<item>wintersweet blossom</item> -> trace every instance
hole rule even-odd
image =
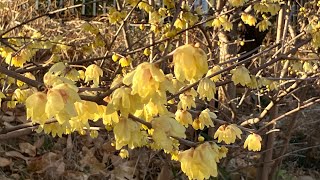
[[[167,114],[169,115],[164,115],[153,119],[151,123],[152,123],[152,127],[154,130],[152,136],[155,143],[165,150],[169,152],[173,151],[173,146],[174,146],[172,138],[169,137],[171,136],[180,138],[184,138],[186,137],[185,132],[185,127],[180,124],[173,118],[171,114]]]
[[[215,84],[212,80],[208,78],[205,78],[201,80],[198,86],[197,92],[199,93],[199,98],[204,100],[207,99],[209,101],[214,98],[214,94],[216,93],[216,88]]]
[[[189,124],[192,124],[192,116],[188,111],[184,110],[177,110],[175,114],[175,118],[178,122],[184,126],[188,127]]]
[[[208,179],[210,176],[217,177],[218,173],[217,168],[217,164],[216,160],[217,160],[219,155],[212,145],[207,142],[200,145],[195,148],[191,148],[185,151],[180,152],[178,156],[178,160],[180,161],[182,170],[189,178],[190,179],[197,179],[199,180]]]
[[[201,49],[198,47],[193,46],[193,45],[188,44],[180,47],[176,49],[173,55],[174,73],[177,79],[182,82],[186,80],[192,82],[199,80],[208,70],[207,56],[205,52]]]
[[[131,85],[132,83],[132,95],[137,94],[141,97],[145,99],[156,98],[155,96],[162,92],[159,92],[164,90],[159,87],[161,87],[161,83],[165,81],[165,76],[162,70],[157,67],[153,64],[146,62],[143,63],[137,66],[137,68],[133,71],[127,74],[123,79],[123,83],[126,85]],[[143,85],[140,84],[143,82]]]
[[[261,143],[262,139],[260,135],[253,133],[249,135],[246,140],[244,144],[244,148],[247,148],[248,146],[248,150],[256,151],[260,151],[261,149]]]
[[[85,82],[90,82],[88,81],[93,80],[94,85],[96,86],[100,85],[99,84],[100,77],[102,77],[103,73],[102,69],[98,66],[96,64],[92,64],[86,68],[85,75]]]
[[[231,0],[227,1],[233,6],[236,7],[243,6],[245,2],[245,0]]]
[[[214,135],[215,140],[217,138],[218,138],[218,142],[224,141],[227,144],[234,143],[237,137],[240,139],[241,139],[241,136],[242,132],[235,124],[231,124],[227,126],[225,125],[221,125],[218,129]]]
[[[141,126],[140,124],[128,118],[122,117],[121,117],[118,123],[115,124],[114,128],[114,132],[116,143],[116,149],[118,150],[127,145],[131,149],[145,145],[147,141],[146,142],[147,135],[145,131],[140,131]]]
[[[200,114],[198,118],[193,121],[192,125],[195,130],[203,130],[205,126],[210,127],[214,127],[214,125],[212,119],[212,118],[214,119],[218,117],[214,114],[216,113],[210,112],[210,110],[208,109],[204,109],[206,110],[203,110]]]
[[[232,80],[236,86],[236,84],[242,84],[240,85],[244,86],[248,84],[251,83],[250,73],[248,69],[246,67],[242,66],[239,66],[234,69],[230,71],[232,75]]]

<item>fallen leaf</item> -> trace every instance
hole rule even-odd
[[[19,158],[25,160],[26,162],[30,159],[27,157],[23,156],[20,152],[14,151],[7,151],[9,152],[5,152],[5,156],[10,157]]]
[[[85,149],[83,149],[83,152],[86,152],[86,154],[80,161],[81,166],[83,167],[87,166],[90,167],[91,173],[98,173],[99,171],[104,169],[105,168],[105,164],[104,164],[100,162],[99,161],[94,155],[95,150],[94,149],[94,148],[89,149],[91,150]]]
[[[67,150],[71,151],[73,147],[73,144],[71,134],[69,134],[67,138]]]
[[[34,144],[34,145],[36,148],[37,149],[41,148],[42,147],[44,143],[44,139],[45,139],[43,135],[42,137],[37,140]]]
[[[7,158],[0,157],[0,167],[3,167],[8,166],[12,163],[11,159],[7,159]]]
[[[15,174],[11,174],[10,177],[16,180],[18,180],[22,179],[20,175],[16,173]]]
[[[136,166],[135,168],[136,162],[134,161],[126,161],[116,166],[115,167],[113,171],[112,169],[111,175],[111,179],[135,179],[133,178],[138,176],[137,175],[138,171],[136,171]]]
[[[165,165],[163,167],[162,165],[161,171],[158,176],[157,179],[158,180],[165,180],[172,179],[174,178],[172,172],[169,168],[169,166]]]
[[[54,174],[59,175],[60,175],[64,172],[65,168],[65,165],[63,161],[63,157],[60,155],[55,154],[55,153],[50,152],[40,157],[34,158],[29,161],[27,169],[32,172],[41,173],[49,171]]]
[[[36,156],[36,147],[32,145],[29,143],[19,143],[20,150],[24,153],[25,153],[32,157]]]
[[[5,175],[1,175],[0,178],[2,180],[13,180],[11,178],[7,178]]]

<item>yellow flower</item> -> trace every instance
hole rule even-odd
[[[13,57],[11,52],[6,58],[6,63],[10,65],[12,65],[16,67],[23,67],[24,64],[32,58],[33,55],[34,57],[35,52],[26,48],[26,49],[21,50],[17,55],[14,56]]]
[[[228,21],[227,21],[221,25],[223,26],[223,27],[225,31],[229,31],[230,32],[232,30],[233,26],[232,22]]]
[[[229,21],[227,16],[223,15],[225,16],[221,16],[213,20],[212,25],[215,29],[217,29],[221,27],[221,26],[223,27],[225,31],[230,31],[232,28],[233,24]]]
[[[218,156],[219,160],[225,157],[226,157],[227,152],[228,154],[228,149],[224,146],[223,146],[219,148],[219,151]]]
[[[112,60],[115,62],[119,60],[119,58],[120,58],[118,54],[114,53],[112,56]]]
[[[99,29],[93,25],[87,22],[81,25],[81,29],[86,32],[89,32],[96,35],[97,34],[99,33]]]
[[[303,68],[304,72],[309,73],[311,73],[315,71],[317,69],[315,68],[314,68],[312,64],[310,63],[312,62],[304,62],[303,64]]]
[[[302,71],[303,69],[303,62],[299,61],[295,61],[293,62],[292,63],[290,69],[289,69],[291,74]]]
[[[48,134],[52,133],[51,134],[54,138],[57,134],[60,137],[62,137],[63,134],[67,134],[70,133],[70,130],[67,129],[69,128],[64,125],[62,125],[57,122],[55,123],[53,123],[41,125],[40,124],[39,128],[36,130],[39,134],[43,129],[44,133]],[[85,131],[81,132],[81,133],[85,134]]]
[[[167,115],[163,115],[157,118],[154,118],[151,123],[152,123],[152,127],[154,130],[152,134],[153,139],[157,145],[158,145],[165,150],[171,152],[173,149],[174,145],[173,140],[169,137],[171,136],[180,138],[184,138],[186,137],[185,132],[185,127],[180,124],[169,114]]]
[[[154,117],[158,115],[166,114],[168,111],[165,105],[160,103],[157,103],[150,101],[148,103],[143,105],[143,109],[142,110],[140,109],[135,112],[134,115],[143,119],[147,121],[148,122],[150,122],[153,118]]]
[[[221,146],[221,147],[216,144],[217,143],[212,143],[211,145],[213,150],[214,150],[217,155],[215,158],[215,160],[217,163],[220,162],[221,159],[225,157],[226,157],[227,152],[228,154],[228,150],[225,146]]]
[[[163,16],[166,16],[168,10],[166,8],[162,7],[163,8],[159,8],[158,12],[161,16],[165,17]]]
[[[245,2],[245,0],[228,0],[231,5],[235,7],[243,6]]]
[[[113,92],[111,96],[111,100],[109,104],[108,103],[108,108],[114,111],[116,111],[120,110],[122,116],[127,116],[130,112],[134,112],[136,109],[140,109],[141,104],[136,95],[131,95],[131,89],[126,87],[122,87],[118,88]]]
[[[198,138],[199,143],[200,142],[204,142],[205,138],[203,136],[199,135]]]
[[[115,24],[125,18],[126,14],[125,11],[120,12],[116,10],[116,9],[112,7],[113,8],[109,8],[108,10],[109,12],[108,16],[109,14],[109,21],[111,24]]]
[[[99,85],[100,76],[101,77],[103,76],[103,72],[101,68],[95,64],[93,64],[91,65],[86,68],[85,75],[86,79],[85,77],[85,82],[87,82],[91,80],[93,80],[94,85],[97,86]]]
[[[148,99],[160,94],[162,93],[160,92],[165,90],[160,89],[160,85],[164,80],[165,82],[165,76],[162,70],[158,68],[153,64],[145,62],[141,64],[135,69],[135,70],[127,74],[123,79],[123,83],[126,85],[131,85],[132,83],[132,94],[138,94],[140,97]],[[143,82],[143,85],[140,84]]]
[[[83,70],[79,70],[78,72],[79,74],[79,78],[83,80],[85,80],[85,72]]]
[[[179,18],[178,17],[174,24],[174,27],[178,29],[184,29],[186,26],[186,21]]]
[[[255,26],[255,25],[257,21],[257,19],[253,16],[249,14],[245,13],[242,13],[241,18],[244,23],[250,25],[251,26]]]
[[[177,110],[175,114],[175,119],[181,124],[186,127],[188,127],[189,124],[192,124],[192,116],[188,111],[184,110]]]
[[[280,5],[278,4],[268,4],[269,6],[268,11],[270,12],[271,16],[272,16],[276,15],[279,11],[280,9]]]
[[[115,124],[114,128],[114,132],[116,143],[116,149],[118,150],[122,148],[124,146],[128,145],[129,148],[132,149],[136,147],[140,147],[146,144],[147,140],[146,142],[147,135],[145,132],[140,130],[141,125],[138,123],[127,118],[121,117],[118,123]]]
[[[251,79],[249,73],[250,73],[248,69],[243,66],[237,66],[239,67],[235,67],[237,68],[230,71],[230,72],[232,75],[232,80],[234,83],[236,85],[240,83],[243,87],[244,86],[250,83],[251,83]]]
[[[210,79],[209,78],[205,78],[201,80],[198,86],[197,92],[199,93],[199,98],[203,100],[207,99],[207,101],[209,101],[214,98],[214,95],[216,91],[216,87],[214,82]]]
[[[6,97],[5,94],[0,91],[0,108],[1,106],[2,99]]]
[[[151,50],[149,48],[145,48],[143,53],[145,56],[149,56],[151,54]]]
[[[178,157],[179,151],[177,150],[170,152],[171,156],[171,160],[178,161]]]
[[[122,159],[128,158],[129,157],[129,153],[128,150],[124,149],[121,149],[119,155]]]
[[[211,176],[216,177],[217,177],[218,173],[217,168],[217,164],[216,160],[218,156],[218,155],[214,148],[207,142],[202,144],[195,148],[191,148],[188,150],[180,152],[178,156],[178,160],[180,161],[182,170],[189,178],[190,179],[200,179],[198,180],[207,179],[211,177]]]
[[[232,124],[227,126],[225,125],[221,125],[218,129],[214,135],[215,140],[217,138],[218,138],[218,142],[219,144],[222,140],[223,141],[227,144],[234,143],[237,136],[240,140],[241,139],[241,135],[242,133],[240,129],[234,124]]]
[[[123,57],[119,60],[119,64],[122,66],[120,67],[128,67],[131,63],[132,61],[130,57]]]
[[[259,88],[258,84],[259,86],[256,76],[252,75],[251,76],[251,82],[247,84],[248,87],[252,89],[254,89]]]
[[[116,78],[115,76],[110,86],[110,89],[114,89],[116,87],[120,86],[122,84],[123,78],[121,75],[117,75]]]
[[[212,22],[212,24],[211,25],[215,28],[213,29],[217,29],[221,27],[222,26],[222,22],[218,19],[220,18],[215,18]]]
[[[88,119],[93,120],[94,120],[97,114],[99,114],[98,107],[97,103],[94,102],[81,100],[82,101],[76,102],[74,103],[75,107],[76,110],[78,115],[75,118],[78,120],[82,121],[84,123],[88,122]]]
[[[259,33],[260,32],[264,31],[268,29],[268,27],[272,25],[270,21],[267,19],[265,19],[261,21],[255,26],[259,29]]]
[[[182,109],[184,110],[191,109],[191,107],[195,108],[196,107],[195,100],[196,95],[197,97],[197,92],[192,88],[191,90],[179,95],[180,102],[178,104],[178,109]]]
[[[165,86],[168,91],[172,94],[174,94],[178,92],[184,85],[185,84],[181,82],[174,78],[172,74],[166,74],[166,79],[162,85]]]
[[[12,96],[12,100],[16,100],[20,103],[22,103],[26,101],[26,99],[35,91],[32,89],[26,89],[22,90],[20,89],[16,89],[13,94]]]
[[[108,107],[103,106],[105,111],[105,112],[102,117],[103,119],[103,124],[107,126],[109,125],[109,126],[115,123],[118,123],[119,121],[119,116],[117,112],[118,111],[113,111],[112,113],[108,113],[107,115],[107,109]]]
[[[14,109],[16,106],[18,102],[16,101],[7,101],[7,107],[11,109]]]
[[[35,123],[44,124],[48,118],[48,117],[45,111],[46,107],[47,99],[47,95],[44,93],[40,92],[36,92],[27,98],[26,101],[27,119],[31,118],[30,119]]]
[[[205,52],[201,49],[192,45],[188,44],[189,45],[184,45],[180,47],[175,50],[173,55],[174,73],[177,79],[182,82],[186,80],[192,82],[199,80],[208,70],[207,56]]]
[[[90,133],[90,137],[93,138],[97,138],[99,133],[98,132],[97,130],[91,130]]]
[[[169,9],[176,7],[175,6],[175,1],[173,0],[163,0],[163,4]]]
[[[76,116],[77,114],[74,104],[75,102],[80,101],[80,98],[77,92],[77,88],[74,86],[64,83],[62,83],[49,90],[47,93],[47,102],[45,107],[45,111],[49,119],[55,116],[55,117],[60,124],[62,124],[67,120],[72,117]]]
[[[71,69],[70,72],[69,70],[65,76],[65,78],[69,79],[73,81],[78,81],[80,78],[80,73],[75,69]]]
[[[246,140],[244,144],[244,148],[247,148],[248,146],[248,150],[256,151],[260,151],[261,149],[261,143],[262,139],[260,135],[253,133],[249,135]]]
[[[210,69],[209,70],[206,75],[206,77],[207,77],[223,69],[218,65],[217,65],[215,66]],[[222,77],[221,74],[217,74],[219,75],[216,75],[210,78],[213,82],[217,82],[222,79],[220,78]]]
[[[193,124],[194,129],[199,130],[197,129],[203,130],[205,126],[210,127],[214,127],[214,125],[212,119],[216,119],[217,117],[215,113],[209,111],[211,110],[208,109],[203,110],[200,114],[199,117],[199,118],[194,121]]]

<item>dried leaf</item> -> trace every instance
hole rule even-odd
[[[105,168],[105,164],[104,164],[100,162],[99,161],[94,155],[94,150],[95,152],[94,148],[89,149],[91,150],[84,149],[83,151],[87,152],[86,153],[86,154],[80,161],[82,167],[88,166],[89,168],[90,166],[91,173],[98,173],[99,171],[104,169]]]
[[[34,144],[34,145],[36,148],[37,149],[41,148],[44,143],[44,139],[45,139],[43,135],[42,137],[37,140]]]
[[[158,176],[157,179],[158,180],[165,180],[172,179],[174,178],[172,172],[168,166],[166,165],[164,165],[161,169],[161,171]]]
[[[73,144],[71,134],[69,134],[67,138],[67,148],[68,150],[72,150],[73,146]]]
[[[7,158],[0,157],[0,167],[3,167],[8,166],[12,163],[11,159],[7,159]]]
[[[26,161],[28,161],[29,158],[24,156],[19,152],[15,151],[7,151],[9,152],[5,152],[5,156],[10,157],[20,158]]]
[[[28,170],[34,172],[41,173],[45,172],[50,171],[55,174],[60,175],[64,172],[65,166],[64,162],[63,161],[63,157],[60,155],[55,154],[55,153],[50,152],[46,154],[39,158],[35,158],[31,160],[30,161],[28,164]]]
[[[133,179],[133,177],[137,175],[138,171],[134,171],[136,170],[135,166],[136,162],[134,161],[126,161],[117,166],[114,167],[116,168],[112,171],[111,176],[111,178],[118,179]]]
[[[32,157],[36,156],[36,147],[32,145],[29,143],[20,143],[19,145],[20,149],[22,152],[27,154]]]

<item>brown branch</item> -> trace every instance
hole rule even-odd
[[[9,140],[14,138],[18,138],[19,137],[28,135],[32,133],[33,132],[35,132],[32,130],[36,128],[34,127],[25,127],[27,128],[20,129],[4,134],[0,134],[0,140],[4,141],[5,140]]]
[[[44,84],[38,81],[30,79],[20,74],[15,72],[16,71],[9,70],[2,66],[0,66],[0,72],[8,76],[16,79],[26,83],[27,84],[33,87],[35,87],[39,90],[41,91],[45,89],[45,88]]]
[[[258,130],[257,130],[256,134],[257,133],[263,132],[261,131],[263,130],[269,126],[282,119],[288,116],[296,113],[306,108],[308,108],[308,107],[317,103],[320,103],[320,98],[313,98],[309,100],[311,100],[311,101],[296,108],[281,115],[275,118],[270,121],[265,125]]]

